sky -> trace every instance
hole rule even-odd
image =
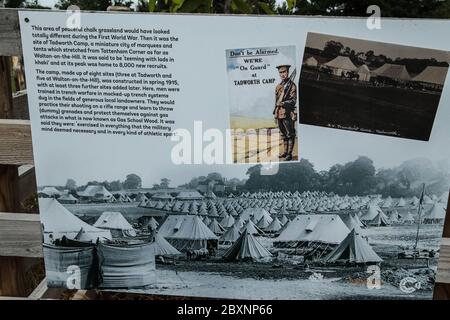
[[[117,27],[170,27],[172,34],[179,36],[180,40],[171,53],[176,62],[170,70],[181,85],[182,89],[176,98],[176,112],[171,116],[176,122],[176,127],[185,129],[195,138],[193,127],[195,121],[202,121],[200,141],[205,130],[215,128],[224,133],[229,125],[230,104],[225,49],[279,46],[296,46],[298,61],[302,61],[307,32],[331,33],[358,39],[366,39],[445,50],[450,50],[450,39],[445,35],[450,26],[450,21],[436,21],[421,20],[410,23],[405,20],[384,20],[382,30],[367,30],[364,19],[335,19],[270,17],[216,16],[159,15],[152,17],[150,24],[147,15],[133,15],[131,20],[124,14],[122,20],[111,14],[86,14],[83,21],[87,26]],[[68,178],[74,178],[80,185],[89,181],[124,180],[127,174],[135,173],[141,176],[145,187],[150,187],[162,178],[169,178],[174,186],[185,183],[193,177],[217,171],[228,177],[246,178],[245,173],[250,165],[176,165],[171,160],[171,152],[176,143],[166,138],[70,134],[55,134],[39,131],[40,119],[38,109],[38,99],[36,83],[31,80],[27,82],[36,169],[38,185],[64,185]],[[430,138],[428,142],[304,125],[298,127],[300,157],[310,160],[317,170],[328,170],[333,164],[351,162],[361,155],[367,156],[373,160],[376,168],[388,168],[400,165],[403,161],[419,157],[426,157],[435,161],[450,159],[449,123],[450,115],[450,91],[446,82]],[[21,25],[27,80],[36,78],[32,46],[32,39],[29,25]],[[64,25],[66,17],[65,12],[57,13],[26,12],[33,22],[44,25]],[[192,146],[192,153],[199,152],[207,143]],[[79,71],[89,71],[88,67],[78,67]],[[244,23],[254,27],[241,29]]]

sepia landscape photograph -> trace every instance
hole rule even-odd
[[[443,51],[370,41],[316,33],[308,33],[303,58],[299,83],[300,123],[404,138],[428,141],[430,136],[447,74],[449,58],[448,52]]]

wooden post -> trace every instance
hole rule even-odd
[[[11,112],[13,103],[12,103],[11,72],[11,57],[0,57],[0,118],[6,119],[10,117]]]
[[[22,258],[16,257],[0,257],[0,295],[9,296],[26,296],[26,288],[24,278],[25,272],[24,271],[25,262]],[[11,165],[0,165],[0,211],[5,212],[18,212],[19,208],[18,193],[18,170],[17,166]],[[6,119],[10,117],[12,110],[11,69],[10,57],[0,57],[0,118]]]

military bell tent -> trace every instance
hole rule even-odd
[[[360,236],[355,230],[352,230],[342,242],[331,252],[324,259],[325,262],[334,262],[340,260],[347,261],[353,263],[375,263],[383,261],[375,252],[367,241]]]
[[[79,202],[80,201],[71,194],[62,194],[58,199],[58,201],[62,204],[74,204]]]
[[[371,74],[369,68],[364,64],[359,67],[358,68],[355,72],[358,74],[359,78],[358,80],[363,81],[370,81]]]
[[[291,246],[306,242],[309,243],[318,243],[334,245],[340,244],[350,231],[339,216],[334,214],[320,214],[316,215],[299,215],[287,225],[287,226],[275,240],[274,245],[278,247]]]
[[[206,249],[210,247],[217,248],[217,242],[218,238],[201,220],[197,215],[171,215],[166,219],[159,229],[159,233],[165,238],[177,249],[181,251],[189,250]]]
[[[253,235],[247,232],[243,232],[237,240],[224,254],[224,259],[229,261],[238,260],[258,260],[271,257],[273,255],[262,245],[261,245]]]
[[[237,226],[233,225],[220,237],[219,242],[220,244],[227,245],[234,243],[239,237],[241,233],[240,234],[240,230]]]
[[[181,254],[178,250],[171,245],[168,241],[163,238],[160,234],[156,233],[154,237],[154,241],[153,241],[151,246],[154,254],[156,256],[160,256],[177,255]]]
[[[349,58],[344,56],[337,56],[337,57],[330,61],[326,63],[325,64],[325,65],[333,70],[333,74],[339,76],[341,76],[342,71],[355,71],[357,68]]]
[[[132,237],[136,236],[136,232],[134,229],[123,216],[120,212],[103,212],[101,216],[97,220],[93,226],[102,229],[107,229],[111,231],[112,235],[117,237],[128,236]]]
[[[425,83],[425,84],[433,86],[437,88],[442,88],[447,74],[448,69],[447,67],[431,66],[427,66],[422,72],[413,78],[414,81]]]
[[[423,219],[423,223],[428,224],[434,224],[443,223],[446,213],[444,206],[442,203],[436,202],[431,208],[429,211],[424,214]]]

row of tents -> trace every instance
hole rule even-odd
[[[373,263],[380,262],[381,258],[373,251],[366,238],[363,238],[361,230],[362,223],[356,218],[351,218],[345,223],[339,215],[300,215],[289,221],[281,228],[279,236],[274,239],[274,248],[297,248],[304,246],[315,249],[323,255],[322,260],[326,262],[333,262],[339,260],[344,260],[357,263]],[[223,227],[224,232],[220,236],[214,233],[198,216],[182,215],[170,215],[165,221],[157,233],[165,238],[176,247],[182,250],[188,248],[200,248],[206,245],[205,242],[218,240],[222,245],[230,245],[223,257],[227,260],[244,260],[248,259],[257,260],[273,256],[258,240],[258,236],[265,235],[263,231],[253,224],[251,217],[246,221],[239,219],[227,228]]]
[[[118,191],[116,192],[111,192],[106,189],[103,185],[88,185],[84,190],[76,192],[76,194],[68,192],[70,190],[65,190],[61,191],[54,187],[50,186],[45,187],[38,191],[38,196],[44,198],[54,198],[58,199],[60,203],[67,204],[75,204],[81,202],[99,202],[103,203],[120,202],[126,203],[127,202],[141,202],[149,199],[144,194],[140,194],[136,195],[133,199],[125,192]]]
[[[188,247],[207,247],[207,241],[196,245],[185,241],[188,234],[194,234],[193,239],[214,240],[219,240],[218,235],[225,242],[236,240],[236,232],[229,229],[235,225],[240,233],[244,227],[253,234],[258,233],[277,234],[282,232],[289,222],[289,216],[295,216],[291,214],[277,215],[272,215],[263,208],[248,208],[241,211],[241,213],[234,216],[226,212],[222,215],[214,216],[194,214],[169,214],[160,230],[163,237],[170,237],[175,242],[179,242]],[[93,225],[84,222],[72,214],[55,199],[47,198],[40,198],[40,208],[43,213],[44,229],[44,242],[49,243],[64,236],[90,241],[99,238],[110,239],[120,237],[131,237],[136,236],[136,231],[120,212],[103,212]],[[411,223],[418,222],[417,212],[413,215],[410,211],[400,216],[396,211],[392,211],[388,217],[378,205],[370,205],[367,211],[354,213],[343,213],[339,215],[343,221],[350,221],[349,225],[368,226],[384,226],[396,223]],[[443,203],[437,202],[428,210],[423,212],[421,219],[421,223],[442,223],[446,213]],[[145,228],[152,230],[157,230],[160,224],[152,217],[146,223]],[[324,217],[328,215],[324,214],[310,215],[302,214],[297,216],[314,217]],[[169,234],[167,230],[173,230]],[[355,222],[351,222],[352,218]]]
[[[335,58],[320,65],[318,61],[315,57],[311,56],[304,60],[304,65],[311,67],[323,67],[330,68],[335,76],[340,76],[344,72],[354,72],[359,75],[359,81],[369,81],[373,77],[381,77],[404,81],[413,81],[437,88],[442,89],[444,84],[448,69],[448,67],[434,66],[428,66],[419,74],[413,77],[409,73],[404,65],[396,64],[386,63],[376,69],[370,70],[368,66],[364,64],[358,67],[346,56],[338,56]]]
[[[342,211],[355,210],[366,210],[372,205],[377,205],[384,209],[405,209],[414,210],[418,208],[419,202],[418,197],[394,199],[390,197],[384,198],[377,196],[373,197],[367,196],[346,196],[330,195],[322,193],[320,194],[299,195],[294,193],[287,197],[268,197],[263,194],[258,194],[252,197],[247,196],[229,199],[230,198],[211,199],[200,201],[195,200],[191,201],[170,200],[164,201],[160,200],[158,201],[150,200],[139,204],[140,207],[174,212],[205,215],[222,217],[227,213],[235,216],[249,208],[263,208],[271,214],[310,213],[334,213]],[[448,192],[438,197],[434,195],[430,196],[424,196],[422,204],[431,206],[436,202],[446,204],[448,197]]]
[[[340,214],[357,213],[359,217],[363,216],[369,226],[374,225],[387,225],[393,223],[413,223],[418,219],[411,212],[417,213],[419,201],[416,197],[407,201],[402,198],[395,200],[389,197],[385,199],[359,200],[353,200],[343,201],[335,196],[331,198],[318,198],[314,200],[321,206],[312,208],[310,200],[301,200],[297,203],[290,200],[254,200],[236,199],[223,202],[209,200],[201,202],[196,201],[154,202],[149,202],[143,207],[155,209],[159,212],[164,212],[168,214],[184,214],[204,216],[219,221],[222,227],[229,227],[238,216],[247,221],[251,215],[253,223],[262,228],[267,228],[272,222],[274,217],[279,217],[280,221],[284,220],[283,216],[302,214],[308,214],[336,213]],[[445,217],[445,204],[440,201],[433,201],[430,197],[428,202],[425,198],[422,204],[423,213],[422,218],[424,223],[442,223]],[[387,215],[382,211],[386,209]],[[271,226],[275,228],[277,223]]]
[[[218,227],[217,220],[211,220],[212,231],[198,215],[169,215],[161,225],[152,219],[148,223],[157,229],[158,249],[152,253],[156,255],[175,254],[188,250],[217,249],[219,243],[231,245],[229,252],[241,252],[234,260],[244,255],[246,259],[257,259],[265,251],[261,249],[262,245],[257,239],[258,235],[263,235],[264,231],[253,223],[252,219],[256,217],[255,213],[260,213],[259,221],[263,221],[271,217],[258,210],[246,217],[248,221],[240,217],[231,225],[227,227]],[[54,245],[56,240],[65,237],[77,241],[92,242],[112,240],[116,237],[127,236],[131,237],[135,235],[133,228],[120,213],[103,213],[92,227],[76,217],[54,199],[40,199],[45,244]],[[297,215],[293,221],[287,220],[283,226],[276,217],[269,224],[266,229],[276,221],[279,227],[279,235],[275,240],[274,245],[280,247],[292,247],[295,241],[296,246],[306,243],[315,244],[325,244],[329,249],[341,243],[347,236],[351,230],[355,230],[356,234],[361,234],[361,223],[356,216],[349,219],[342,218],[338,215],[328,215]],[[232,255],[224,254],[225,259],[230,260]],[[260,253],[251,256],[251,252]],[[120,235],[115,233],[121,231]],[[242,252],[247,252],[249,256]]]
[[[165,201],[177,199],[182,201],[189,200],[200,200],[217,197],[211,192],[205,195],[200,194],[197,190],[181,190],[177,191],[175,197],[166,192],[155,192],[151,194],[144,192],[130,193],[125,190],[119,191],[109,191],[102,185],[88,185],[84,190],[70,193],[67,189],[61,191],[52,186],[47,186],[38,190],[38,196],[45,198],[57,198],[61,203],[68,204],[73,204],[81,202],[95,202],[104,203],[119,202],[123,203],[132,202],[144,203],[150,199],[158,201],[159,200]]]
[[[233,202],[215,202],[208,200],[197,205],[215,208],[220,203],[221,214],[210,215],[190,214],[168,214],[161,226],[153,217],[148,220],[145,227],[152,231],[157,230],[160,237],[176,250],[180,251],[206,249],[217,249],[219,243],[231,245],[235,243],[242,234],[249,234],[253,236],[266,235],[277,236],[273,241],[277,244],[290,246],[289,242],[294,241],[301,246],[304,242],[334,245],[339,244],[352,229],[360,236],[364,235],[362,228],[369,226],[385,226],[400,221],[404,223],[412,223],[417,222],[418,217],[409,212],[400,216],[395,210],[386,215],[378,205],[372,204],[363,212],[345,212],[338,214],[300,214],[296,215],[291,213],[271,215],[265,208],[242,208],[234,211],[236,215],[229,214],[227,210],[231,207]],[[93,225],[88,224],[79,219],[62,206],[57,200],[49,198],[40,198],[40,204],[43,222],[44,236],[44,242],[50,244],[64,236],[81,241],[111,240],[115,238],[131,238],[137,235],[136,231],[120,212],[103,212]],[[421,223],[441,223],[445,216],[444,204],[436,201],[431,208],[423,213]],[[297,225],[298,221],[309,221],[308,227],[302,228]],[[325,237],[335,238],[340,241],[331,241]],[[377,203],[385,204],[388,198]],[[244,199],[233,199],[238,202]],[[301,238],[306,234],[308,238]],[[347,227],[342,229],[339,225]],[[291,234],[296,234],[292,239]],[[326,230],[323,234],[320,230]],[[294,219],[290,220],[293,215]]]

